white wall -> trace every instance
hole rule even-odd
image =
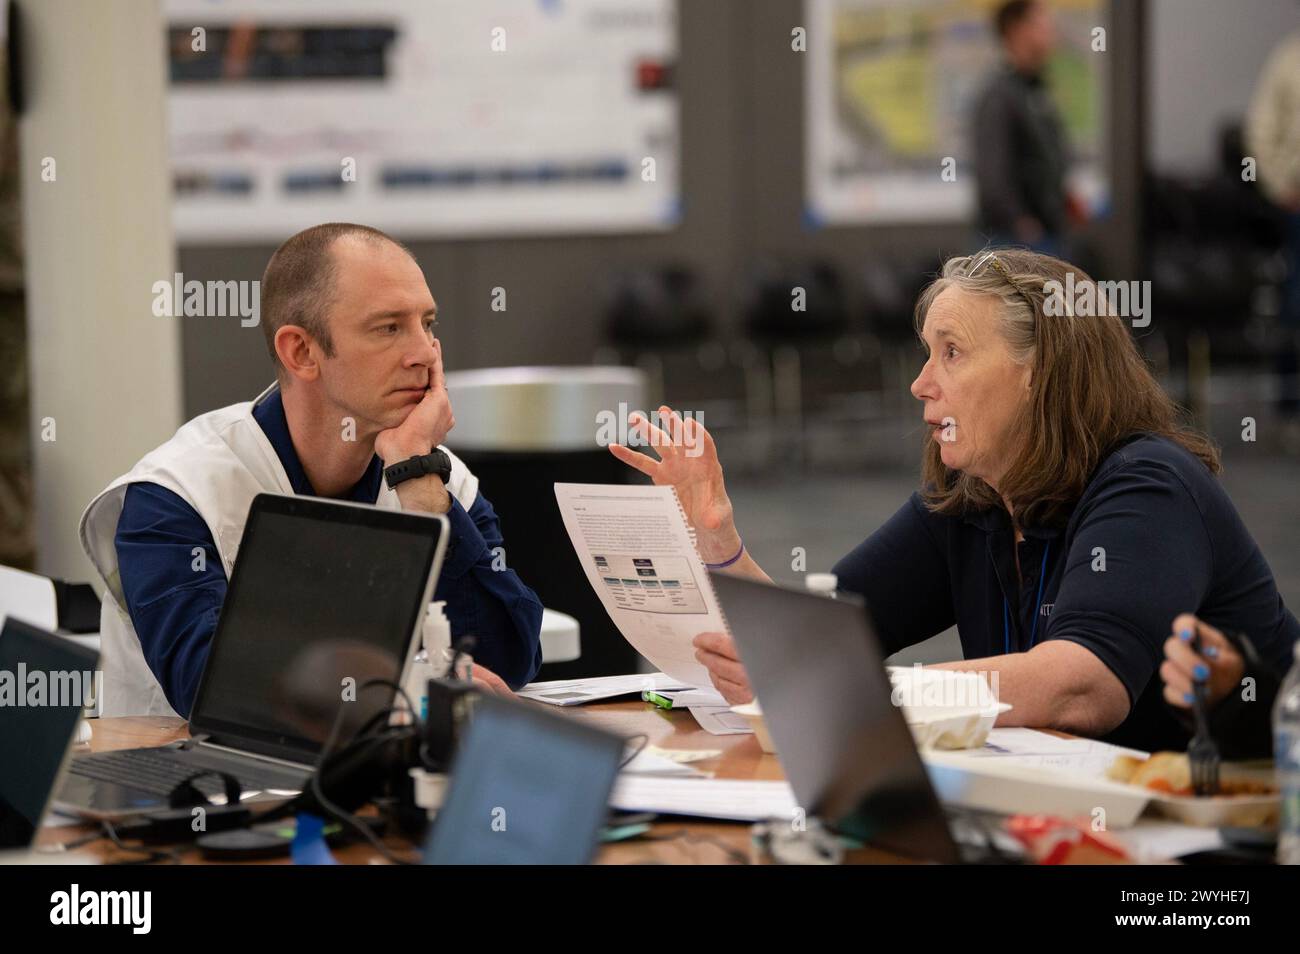
[[[171,276],[174,257],[170,215],[170,178],[165,145],[165,76],[163,23],[158,0],[43,0],[22,5],[27,110],[21,121],[22,182],[38,567],[44,574],[80,580],[93,579],[76,537],[79,515],[96,492],[173,432],[180,422],[179,339],[175,320],[152,316],[153,282]],[[55,159],[55,181],[41,178],[46,156]],[[53,419],[54,441],[45,440],[47,419]]]
[[[1148,33],[1148,86],[1149,158],[1159,172],[1205,174],[1217,168],[1219,130],[1228,120],[1243,117],[1255,83],[1271,50],[1286,34],[1300,29],[1300,0],[1151,0]]]

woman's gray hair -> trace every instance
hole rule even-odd
[[[922,292],[915,309],[918,335],[936,296],[950,287],[998,301],[1000,328],[1014,361],[1033,367],[1029,389],[1011,430],[1018,439],[996,490],[974,475],[946,467],[938,442],[926,440],[922,461],[922,490],[927,506],[936,513],[953,514],[1007,506],[1017,527],[1066,521],[1093,472],[1109,450],[1134,434],[1153,434],[1171,439],[1199,458],[1213,473],[1219,469],[1218,451],[1206,437],[1183,423],[1182,414],[1150,372],[1126,321],[1119,317],[1099,284],[1078,267],[1054,257],[1022,249],[1000,248],[947,260],[937,278]]]
[[[999,314],[1003,335],[1009,347],[1013,360],[1022,365],[1033,359],[1036,344],[1035,325],[1042,314],[1044,299],[1044,275],[1024,272],[1018,274],[1008,259],[1014,262],[1014,250],[985,249],[976,254],[952,257],[946,260],[937,278],[929,285],[918,299],[915,311],[915,323],[918,336],[922,330],[927,312],[940,293],[949,288],[996,299],[1000,303]]]
[[[937,279],[927,288],[918,301],[916,311],[916,330],[920,335],[926,312],[939,293],[950,287],[997,299],[1001,305],[999,312],[1002,333],[1016,362],[1023,365],[1032,360],[1037,349],[1037,330],[1042,320],[1071,320],[1077,318],[1075,298],[1080,295],[1087,301],[1086,314],[1093,318],[1116,318],[1117,314],[1102,285],[1070,264],[1051,257],[1019,249],[987,248],[973,255],[951,257],[944,264]]]

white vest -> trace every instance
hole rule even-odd
[[[128,485],[137,482],[155,483],[175,493],[192,506],[207,525],[229,580],[252,500],[259,492],[294,494],[293,488],[276,452],[251,410],[276,388],[274,384],[255,399],[205,413],[182,426],[171,439],[142,458],[131,471],[115,480],[88,505],[80,520],[80,539],[104,586],[101,613],[101,667],[103,671],[103,716],[176,715],[146,662],[123,597],[114,540]],[[469,511],[477,495],[478,480],[461,461],[448,451],[453,466],[447,490]],[[375,506],[391,509],[401,509],[396,492],[382,482]]]

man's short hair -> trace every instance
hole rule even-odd
[[[1039,4],[1039,0],[1009,0],[998,7],[994,15],[994,24],[998,37],[1005,39],[1009,31],[1028,17]]]
[[[284,325],[296,325],[305,329],[322,347],[327,358],[334,354],[326,316],[334,300],[338,265],[331,250],[335,240],[350,236],[374,243],[389,242],[415,258],[402,243],[381,231],[367,226],[349,223],[325,223],[298,232],[283,243],[272,256],[262,277],[260,291],[262,325],[269,353],[278,370],[281,366],[275,347],[275,333]]]

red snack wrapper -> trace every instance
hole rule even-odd
[[[1106,833],[1093,830],[1089,819],[1065,819],[1054,816],[1038,815],[1017,815],[1007,820],[1006,830],[1025,846],[1027,853],[1039,864],[1051,865],[1064,864],[1118,864],[1131,863],[1131,858],[1123,847]]]

